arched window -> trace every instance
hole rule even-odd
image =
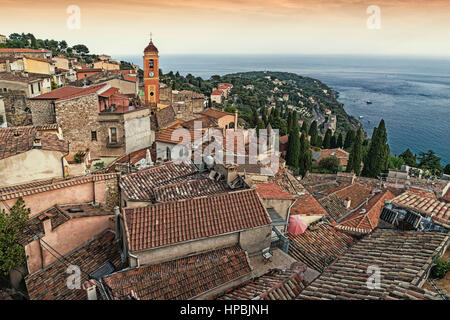
[[[169,147],[167,147],[166,150],[166,157],[169,161],[171,158],[171,151]]]

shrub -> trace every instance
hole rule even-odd
[[[79,151],[75,154],[74,159],[75,163],[80,163],[82,162],[85,155],[85,153],[81,151]]]

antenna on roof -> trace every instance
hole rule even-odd
[[[150,42],[152,42],[152,32],[150,32]]]

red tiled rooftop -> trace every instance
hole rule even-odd
[[[68,141],[60,140],[57,135],[48,133],[40,132],[34,127],[29,127],[16,127],[0,128],[0,160],[6,158],[31,150],[33,147],[35,139],[39,139],[41,145],[40,149],[44,150],[66,152],[68,151]]]
[[[207,109],[200,114],[216,119],[219,119],[225,116],[234,116],[234,114],[226,112],[219,110],[213,109],[209,108],[211,109]]]
[[[250,274],[251,268],[245,251],[243,251],[238,245],[195,255],[154,265],[144,266],[139,268],[121,272],[110,275],[102,278],[106,288],[113,300],[126,300],[130,294],[132,290],[140,300],[183,300],[192,299],[204,293]]]
[[[326,211],[316,199],[311,195],[307,194],[307,195],[300,196],[295,202],[291,208],[290,211],[290,215],[307,215],[305,216],[314,215],[326,215],[327,213]]]
[[[342,220],[336,227],[337,228],[350,233],[359,235],[368,233],[374,230],[378,225],[379,219],[381,212],[386,200],[392,200],[395,196],[388,190],[381,193],[376,194],[369,200],[367,204],[355,211],[350,214]]]
[[[285,270],[273,269],[265,274],[255,279],[250,280],[233,289],[228,291],[216,299],[221,300],[294,300],[300,292],[304,289],[307,284],[303,277],[303,271],[297,270]]]
[[[213,92],[212,90],[211,96],[218,95],[222,95],[223,93],[223,91],[221,90],[214,90]]]
[[[174,162],[123,176],[120,181],[120,186],[127,197],[131,200],[149,201],[154,199],[153,189],[166,183],[174,179],[191,175],[197,172],[197,170],[193,164],[189,161],[184,161],[182,162]]]
[[[56,89],[38,96],[31,98],[32,99],[45,99],[54,100],[58,101],[72,98],[86,95],[94,93],[98,91],[108,84],[98,84],[100,85],[95,85],[88,87],[78,87],[68,86]]]
[[[245,190],[212,196],[158,204],[146,207],[136,208],[125,208],[123,211],[128,244],[131,251],[136,251],[155,248],[234,232],[270,225],[271,219],[255,190]]]
[[[19,48],[0,48],[0,53],[45,53],[43,52],[51,53],[51,51],[46,49],[37,49]]]
[[[263,199],[282,199],[293,200],[294,198],[293,196],[283,189],[278,185],[272,182],[268,183],[256,183],[254,184],[256,192],[257,192],[259,196]]]
[[[414,192],[407,191],[399,196],[395,197],[392,201],[392,203],[398,206],[414,210],[431,216],[435,223],[439,224],[447,228],[450,228],[449,220],[450,216],[450,204],[445,202],[438,201],[435,197],[423,197]]]

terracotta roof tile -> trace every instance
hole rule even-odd
[[[416,192],[412,192],[408,190],[402,194],[396,197],[392,201],[392,203],[398,206],[414,210],[428,215],[432,217],[436,224],[439,224],[447,228],[450,228],[449,217],[450,219],[450,204],[445,202],[441,202],[436,199],[436,197],[424,197]]]
[[[225,116],[234,116],[234,114],[230,113],[215,109],[207,109],[201,113],[202,115],[210,117],[214,119],[219,119]]]
[[[153,188],[166,184],[172,180],[182,177],[190,176],[197,172],[196,167],[189,161],[185,161],[181,162],[174,162],[127,175],[120,178],[120,186],[129,200],[133,200],[150,201],[154,199]]]
[[[132,290],[140,300],[184,300],[194,298],[208,291],[249,274],[251,270],[246,252],[237,245],[229,247],[195,255],[154,265],[145,266],[135,269],[117,273],[104,277],[103,281],[107,290],[111,296],[113,300],[127,300]]]
[[[146,207],[124,209],[124,217],[129,249],[133,251],[148,249],[214,236],[222,234],[264,226],[272,224],[269,215],[257,194],[254,190],[245,190],[212,196],[158,204]]]
[[[326,268],[335,260],[345,252],[354,242],[352,237],[336,229],[332,226],[326,223],[323,223],[316,226],[309,227],[305,232],[297,236],[288,233],[288,237],[290,241],[288,253],[297,260],[306,264],[307,266],[320,272]]]
[[[16,127],[0,128],[0,160],[6,158],[32,150],[35,139],[39,139],[41,145],[38,149],[64,152],[68,152],[68,142],[59,139],[57,135],[42,132],[34,127],[31,126],[27,127]]]
[[[300,196],[295,202],[291,208],[290,213],[292,215],[326,215],[327,213],[326,211],[316,199],[311,195],[307,194],[307,195]]]
[[[173,183],[154,188],[153,190],[155,197],[155,202],[166,202],[186,199],[203,196],[207,196],[225,192],[231,190],[225,181],[216,181],[207,177],[202,176],[198,178],[182,181],[177,183]]]
[[[230,290],[216,299],[221,300],[292,300],[296,298],[300,292],[304,289],[307,284],[303,278],[303,271],[295,270],[288,270],[272,269],[267,273],[259,277],[246,282],[237,287]]]
[[[48,99],[58,101],[60,101],[77,97],[84,96],[89,94],[96,93],[108,84],[100,84],[98,85],[94,85],[87,87],[81,87],[67,86],[53,90],[47,93],[31,98],[36,100],[43,99]]]
[[[67,286],[67,278],[68,276],[67,269],[69,265],[75,265],[81,268],[81,285],[89,279],[89,274],[95,271],[107,262],[110,262],[117,271],[125,267],[121,260],[119,244],[115,241],[115,234],[108,230],[84,244],[75,250],[49,266],[25,277],[25,281],[30,299],[33,300],[87,300],[86,291],[83,289],[69,289]]]
[[[299,295],[299,299],[382,299],[391,295],[390,288],[402,282],[417,286],[427,277],[427,270],[431,266],[433,258],[436,254],[442,254],[449,242],[448,234],[436,232],[406,232],[378,229],[368,235],[354,245],[326,270]],[[376,266],[381,269],[380,288],[368,289],[367,282],[372,273],[367,272],[369,266]]]
[[[394,198],[394,195],[389,191],[385,191],[375,195],[369,200],[367,204],[355,211],[351,213],[343,219],[340,223],[335,226],[339,229],[357,235],[365,234],[370,232],[374,230],[378,225],[379,219],[381,212],[386,200],[390,200]]]
[[[281,199],[292,200],[295,198],[294,197],[275,183],[271,182],[267,183],[256,183],[254,184],[256,192],[257,192],[259,196],[263,199]]]

